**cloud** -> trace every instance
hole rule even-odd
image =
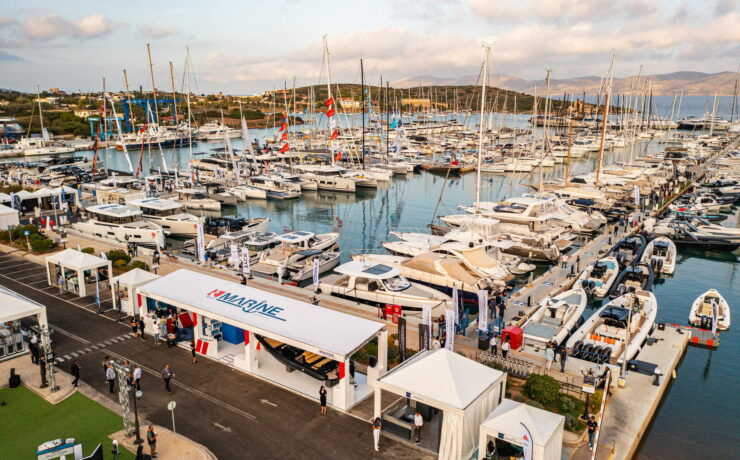
[[[108,34],[111,31],[118,26],[118,24],[106,18],[101,14],[97,13],[84,18],[74,23],[74,30],[76,35],[82,37],[97,37]]]
[[[717,0],[715,5],[714,12],[716,17],[720,17],[737,10],[738,4],[737,0]]]
[[[176,35],[180,33],[180,29],[178,27],[174,26],[155,27],[148,24],[145,24],[139,27],[139,33],[143,36],[147,38],[161,38]]]
[[[23,59],[15,55],[6,52],[2,50],[0,50],[0,61],[23,61]]]
[[[18,26],[9,41],[16,46],[24,46],[36,41],[48,41],[67,37],[84,38],[82,39],[100,37],[108,34],[121,24],[105,18],[102,14],[98,13],[87,16],[77,21],[70,21],[55,13],[50,13],[45,15],[32,16],[21,22],[14,21],[8,24],[17,24]]]
[[[6,26],[17,24],[17,22],[15,19],[8,17],[0,17],[0,28]]]

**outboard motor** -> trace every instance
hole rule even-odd
[[[612,348],[610,347],[605,347],[601,350],[600,363],[601,364],[603,364],[609,362],[612,352]]]
[[[572,357],[576,357],[576,358],[580,357],[581,353],[581,347],[583,346],[583,342],[584,341],[580,340],[576,342],[572,348],[571,355]]]
[[[664,264],[664,260],[662,259],[658,259],[656,264],[657,268],[658,269],[653,271],[658,271],[662,270],[662,268]]]
[[[600,345],[595,345],[592,350],[592,361],[599,363],[601,358],[602,348],[604,348]]]
[[[591,344],[587,344],[582,347],[582,359],[590,361],[592,361],[593,357],[592,353],[594,346]]]

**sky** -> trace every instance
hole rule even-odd
[[[617,54],[615,76],[635,75],[642,64],[647,75],[687,70],[705,72],[736,71],[740,62],[740,0],[373,0],[169,1],[17,1],[0,0],[0,87],[26,91],[54,87],[66,90],[101,90],[103,76],[109,90],[123,89],[123,69],[127,70],[130,87],[151,89],[146,47],[150,43],[157,88],[170,89],[169,61],[173,62],[177,90],[183,87],[186,46],[192,59],[191,90],[203,93],[252,94],[291,84],[295,76],[298,85],[326,83],[322,65],[322,37],[327,34],[333,82],[360,83],[359,59],[363,59],[366,79],[373,83],[420,75],[448,78],[479,73],[485,44],[491,47],[489,72],[529,79],[543,79],[546,69],[553,69],[553,79],[605,74],[614,50]]]

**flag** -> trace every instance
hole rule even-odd
[[[334,130],[329,139],[330,141],[336,139],[338,137],[339,133],[339,131],[338,130]]]
[[[281,137],[281,141],[287,141],[288,139],[288,134],[287,132],[283,132]]]
[[[332,97],[330,97],[326,100],[325,105],[328,107],[334,104],[334,101]]]
[[[633,188],[634,200],[635,207],[640,205],[640,191],[639,187],[635,184]]]
[[[77,251],[81,252],[81,247],[79,242],[77,245]]]
[[[230,247],[230,254],[229,261],[232,266],[236,268],[238,267],[239,263],[239,259],[238,248],[236,244],[231,244]]]
[[[528,428],[524,424],[520,422],[521,430],[521,434],[522,440],[523,456],[524,460],[532,460],[533,450],[533,442],[531,433]]]
[[[99,310],[100,310],[101,306],[100,297],[99,286],[98,271],[99,270],[95,269],[95,286],[96,290],[95,297],[95,302]]]
[[[241,249],[242,261],[242,270],[245,275],[249,276],[251,272],[250,261],[249,252],[247,248],[243,248]]]
[[[287,128],[287,123],[285,122],[283,122],[280,127],[279,131],[282,131],[281,132],[286,130]]]
[[[447,309],[445,317],[446,325],[446,339],[445,348],[453,352],[454,347],[455,327],[455,323],[456,309],[454,310]]]
[[[711,332],[713,335],[717,333],[716,332],[718,319],[718,306],[717,302],[713,299],[711,300],[712,314]]]
[[[318,288],[319,278],[319,260],[316,256],[313,260],[313,274],[312,272],[313,278],[313,284],[317,286],[315,287]]]
[[[288,151],[290,148],[289,144],[287,143],[285,143],[282,148],[278,151],[281,153],[284,153]]]
[[[340,152],[338,152],[337,156],[336,154],[335,162],[336,162],[340,161],[342,157],[342,153]]]
[[[199,222],[197,225],[197,239],[196,237],[197,253],[199,262],[204,263],[205,261],[205,248],[204,231],[202,223]]]
[[[426,325],[431,326],[432,322],[432,307],[429,305],[422,305],[422,324]]]
[[[459,294],[457,286],[453,286],[452,293],[452,308],[454,312],[453,319],[454,317],[454,323],[452,323],[456,325],[459,324],[459,316],[458,312],[459,302]]]
[[[478,291],[479,314],[478,315],[478,329],[481,331],[488,331],[488,292],[482,289]]]
[[[326,116],[329,117],[333,117],[335,113],[335,110],[333,106],[326,111]]]

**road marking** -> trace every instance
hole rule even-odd
[[[30,270],[34,270],[37,268],[35,267],[31,267],[33,268],[29,268],[21,270],[14,270],[13,273],[15,274]],[[39,274],[40,273],[35,273],[33,274],[18,278],[13,278],[17,280],[18,280],[26,278],[33,276],[38,276]]]
[[[266,399],[260,399],[260,402],[263,404],[269,405],[273,407],[277,407],[277,404],[273,403],[270,401]]]
[[[230,427],[226,427],[216,422],[213,422],[213,425],[225,432],[232,432],[232,430]]]

